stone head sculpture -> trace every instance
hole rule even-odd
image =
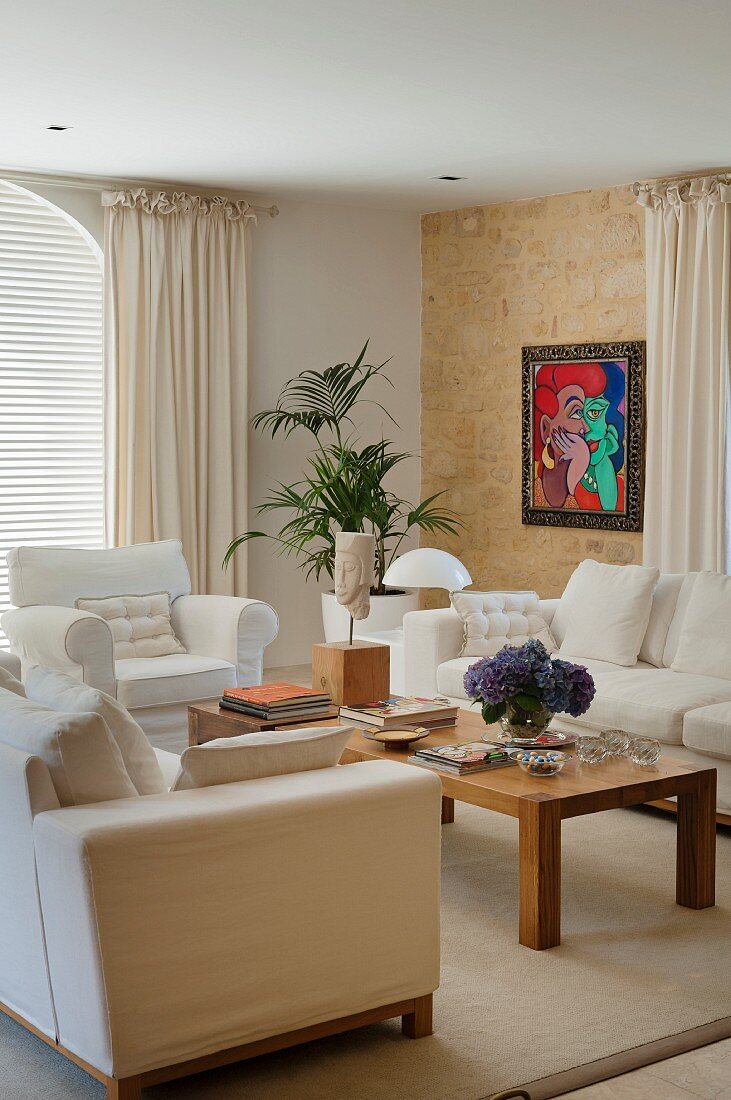
[[[367,619],[370,609],[370,588],[374,579],[375,537],[370,534],[347,532],[338,532],[336,536],[335,571],[335,594],[338,603],[346,607],[353,619]]]

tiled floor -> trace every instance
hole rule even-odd
[[[560,1100],[688,1100],[693,1097],[709,1100],[731,1100],[731,1038],[722,1041],[595,1085],[565,1094]]]
[[[702,1048],[564,1095],[560,1100],[688,1100],[693,1097],[709,1100],[731,1100],[731,1038]],[[309,665],[298,665],[265,670],[264,682],[284,681],[303,686],[311,686],[311,669]]]

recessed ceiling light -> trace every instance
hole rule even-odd
[[[431,177],[436,180],[447,181],[458,181],[466,179],[466,177],[460,177],[452,175],[440,175],[442,176]]]
[[[47,130],[56,131],[64,131],[70,129],[70,127],[63,125],[50,125],[46,127]]]

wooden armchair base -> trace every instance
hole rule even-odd
[[[141,1089],[247,1059],[377,1022],[401,1016],[403,1034],[413,1040],[432,1034],[432,994],[378,1007],[359,1013],[217,1052],[131,1077],[119,1079],[107,1076],[51,1039],[0,1002],[0,1010],[106,1086],[108,1100],[141,1100]]]

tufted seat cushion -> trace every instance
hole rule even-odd
[[[452,605],[464,624],[464,640],[460,656],[477,658],[495,656],[505,645],[520,646],[531,638],[538,638],[549,651],[556,648],[551,632],[540,611],[540,603],[536,592],[481,592],[464,591],[451,593]]]
[[[129,710],[142,707],[161,706],[172,703],[191,702],[220,697],[224,689],[236,686],[236,669],[234,665],[222,660],[185,653],[162,657],[124,659],[115,662],[118,701]]]

